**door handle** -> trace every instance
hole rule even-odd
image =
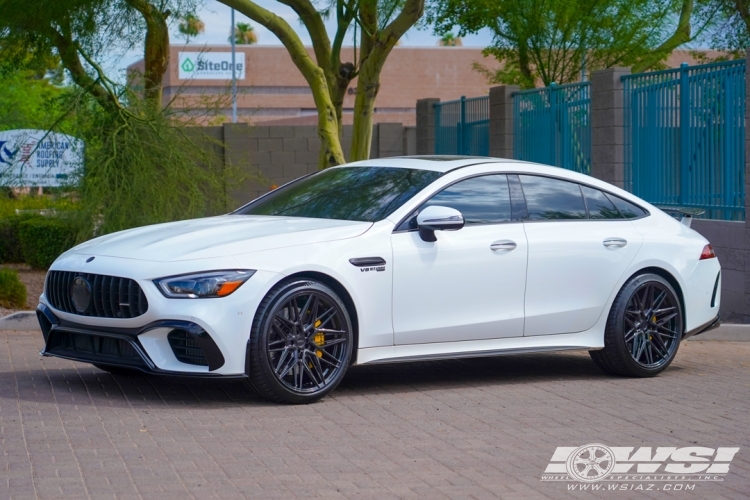
[[[625,247],[627,244],[627,240],[626,240],[622,238],[608,238],[603,241],[603,245],[608,248],[612,248],[613,247],[618,248]]]
[[[515,249],[517,245],[514,241],[510,240],[501,240],[493,242],[490,246],[492,251],[511,251]]]

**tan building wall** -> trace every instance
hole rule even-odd
[[[483,75],[472,69],[475,61],[489,67],[499,67],[493,58],[484,58],[480,47],[395,47],[384,65],[381,77],[381,88],[377,98],[374,119],[375,123],[401,123],[407,126],[416,125],[416,100],[433,96],[443,101],[457,99],[464,95],[468,97],[487,95],[490,86]],[[317,113],[309,87],[283,46],[237,46],[237,52],[245,54],[245,78],[238,81],[238,121],[256,124],[314,125],[317,121]],[[231,116],[230,86],[232,80],[183,80],[179,79],[178,62],[179,52],[230,52],[229,45],[204,46],[200,45],[173,46],[170,52],[170,68],[164,79],[164,102],[173,100],[173,109],[189,107],[200,122],[209,123],[208,119],[201,118],[207,108],[219,108],[225,116]],[[677,67],[683,62],[699,64],[689,51],[675,51],[666,62],[668,67]],[[356,79],[352,84],[344,102],[344,124],[352,124]],[[352,48],[345,48],[343,60],[353,60]],[[128,70],[137,72],[144,66],[141,61],[130,66]],[[718,53],[708,51],[707,57],[716,57]],[[313,57],[312,47],[307,52]]]
[[[456,99],[463,95],[469,96],[486,95],[490,86],[482,75],[471,69],[475,61],[492,66],[497,64],[491,59],[484,59],[479,48],[457,47],[429,47],[425,48],[395,47],[385,64],[381,76],[381,89],[376,101],[375,123],[398,122],[408,125],[415,125],[415,104],[417,99],[427,96],[447,100]],[[236,51],[245,53],[246,74],[243,80],[238,81],[238,113],[240,121],[254,123],[315,124],[317,116],[313,98],[305,80],[294,64],[285,48],[280,46],[238,46]],[[170,68],[164,80],[165,101],[174,99],[173,107],[204,108],[218,104],[230,114],[228,98],[231,80],[179,80],[178,52],[230,52],[229,45],[219,46],[171,46]],[[344,123],[351,124],[356,79],[352,84],[344,102]],[[143,66],[141,61],[130,66],[129,70],[136,71]],[[312,48],[307,49],[313,58]]]

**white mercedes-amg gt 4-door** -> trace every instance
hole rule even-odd
[[[721,283],[720,264],[707,240],[689,227],[688,215],[680,221],[627,192],[592,177],[557,168],[511,160],[463,157],[405,157],[364,161],[331,168],[295,180],[226,215],[142,227],[92,239],[62,254],[50,269],[37,311],[45,342],[41,354],[91,363],[106,371],[208,377],[241,377],[262,397],[275,402],[309,403],[333,391],[351,365],[569,350],[588,350],[594,362],[609,374],[633,377],[655,376],[674,360],[681,340],[718,326]]]

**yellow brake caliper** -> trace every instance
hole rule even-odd
[[[324,333],[320,332],[316,332],[314,339],[313,339],[316,345],[321,346],[325,343],[325,338]],[[321,358],[323,354],[321,350],[316,350],[316,355]],[[317,328],[320,326],[321,322],[320,320],[317,320],[313,327]]]

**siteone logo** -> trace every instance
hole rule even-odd
[[[231,52],[179,52],[178,61],[178,78],[181,80],[200,79],[217,80],[227,80],[232,78],[232,61]],[[240,80],[245,78],[245,54],[242,52],[236,52],[235,57],[235,77]]]

